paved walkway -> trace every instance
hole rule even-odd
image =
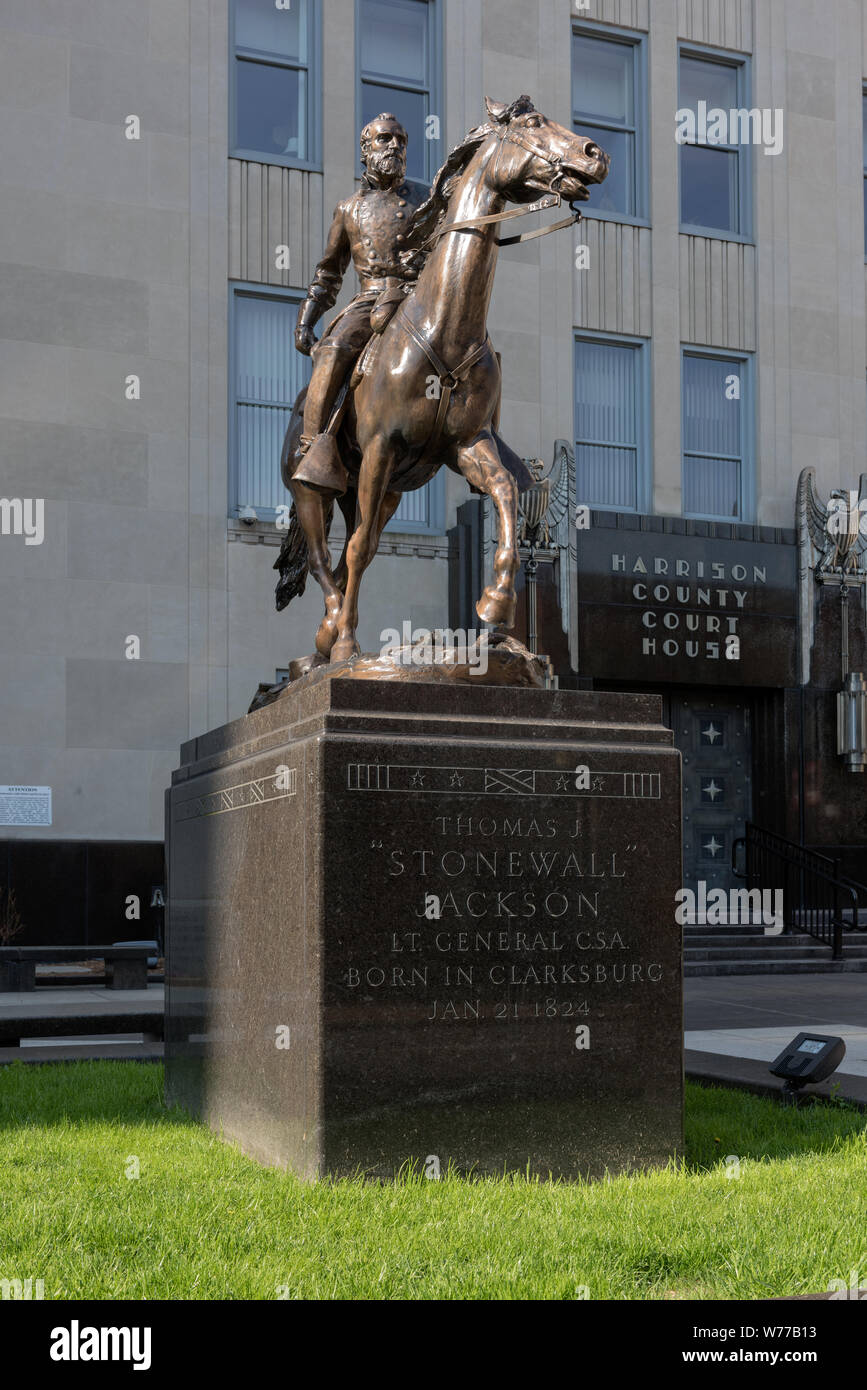
[[[0,1024],[4,1018],[77,1019],[110,1015],[113,1019],[134,1014],[141,1025],[142,1014],[161,1017],[164,1011],[164,986],[154,983],[144,990],[110,990],[103,986],[39,987],[32,991],[0,993]],[[21,1040],[20,1045],[0,1046],[0,1063],[16,1060],[31,1062],[113,1057],[126,1059],[157,1060],[163,1057],[163,1043],[144,1039],[140,1031],[129,1034],[97,1032],[90,1034],[80,1031],[63,1040],[60,1036],[42,1042],[30,1036]],[[58,1031],[55,1023],[50,1029],[52,1034]]]
[[[838,1095],[867,1105],[867,975],[766,975],[687,979],[684,984],[685,1067],[688,1077],[777,1094],[783,1083],[770,1076],[767,1066],[798,1031],[813,1031],[844,1037],[847,1053],[838,1071],[826,1082],[809,1090],[821,1095]],[[154,984],[142,991],[111,991],[103,987],[38,988],[33,992],[0,994],[0,1017],[28,1014],[57,1017],[159,1013],[164,1010],[164,986]],[[151,1059],[162,1057],[162,1044],[96,1033],[79,1035],[67,1042],[25,1040],[21,1047],[0,1047],[0,1063],[16,1058],[31,1061],[79,1057],[135,1057]]]
[[[798,1031],[810,1031],[844,1037],[847,1055],[831,1079],[807,1090],[822,1095],[835,1094],[867,1105],[867,977],[858,974],[816,975],[764,975],[689,979],[685,981],[684,1029],[685,1066],[688,1077],[730,1085],[741,1085],[777,1094],[783,1083],[769,1074],[768,1065]]]
[[[0,1016],[17,1016],[28,1010],[41,1015],[63,1015],[74,1017],[89,1013],[122,1013],[161,1012],[164,1007],[164,985],[154,983],[143,990],[110,990],[101,985],[60,987],[46,986],[30,991],[0,993]]]

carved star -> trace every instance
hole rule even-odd
[[[703,845],[703,849],[711,854],[712,857],[716,857],[717,853],[723,848],[722,844],[716,841],[715,836],[711,836],[713,837]]]
[[[702,737],[706,738],[709,743],[714,744],[718,738],[722,737],[722,731],[717,729],[711,721],[706,729],[702,729]]]
[[[708,796],[711,801],[715,801],[716,797],[722,794],[722,788],[718,787],[713,779],[707,785],[702,787],[703,793]]]
[[[561,774],[558,778],[555,791],[568,790],[568,782],[565,775]]]
[[[416,770],[412,778],[410,785],[412,787],[424,787],[424,775],[420,770]]]
[[[463,780],[460,774],[455,769],[449,782],[451,786],[461,788],[463,785]]]
[[[592,786],[592,790],[601,790],[603,786],[603,782],[602,778],[597,776],[593,779]]]

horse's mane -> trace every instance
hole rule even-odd
[[[486,139],[496,133],[497,126],[507,124],[515,117],[535,109],[530,98],[522,95],[496,115],[496,124],[488,123],[470,130],[465,138],[451,152],[434,177],[429,196],[416,210],[408,225],[406,239],[407,250],[426,253],[433,249],[436,239],[435,233],[445,219],[458,176],[464,171],[471,158]]]

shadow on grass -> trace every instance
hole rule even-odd
[[[867,1143],[867,1115],[842,1104],[819,1104],[798,1109],[743,1091],[686,1084],[685,1153],[676,1163],[679,1170],[687,1174],[700,1173],[738,1161],[768,1161],[831,1152],[856,1135]],[[168,1110],[163,1103],[163,1068],[161,1064],[102,1060],[38,1064],[14,1063],[0,1068],[0,1129],[108,1121],[114,1123],[200,1129],[200,1123],[176,1106]],[[412,1182],[417,1176],[411,1168],[398,1173],[399,1180]],[[449,1177],[467,1179],[472,1174],[450,1172]]]
[[[27,1125],[46,1126],[79,1122],[106,1121],[116,1123],[172,1125],[197,1128],[197,1122],[177,1107],[167,1109],[163,1101],[163,1067],[160,1063],[100,1060],[36,1063],[13,1062],[0,1068],[0,1129],[12,1129]]]
[[[844,1103],[818,1103],[795,1107],[776,1100],[729,1088],[700,1086],[687,1083],[685,1124],[686,1156],[685,1169],[690,1172],[701,1172],[736,1159],[740,1161],[784,1160],[791,1157],[833,1152],[842,1142],[859,1136],[867,1143],[867,1114]]]

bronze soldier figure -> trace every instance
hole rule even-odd
[[[426,185],[406,178],[407,133],[394,115],[384,112],[362,129],[360,143],[365,172],[360,190],[337,205],[324,254],[296,319],[295,342],[298,351],[313,358],[314,367],[305,402],[302,431],[293,478],[314,487],[343,493],[347,477],[330,437],[324,434],[339,392],[355,360],[371,336],[371,309],[385,290],[397,301],[412,287],[420,267],[419,257],[402,254],[409,219],[429,194]],[[351,258],[360,282],[360,292],[333,321],[318,344],[312,326],[334,305]]]

